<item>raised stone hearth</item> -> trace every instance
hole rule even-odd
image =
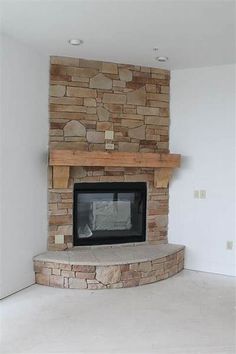
[[[120,288],[137,286],[151,283],[166,279],[182,270],[184,266],[184,246],[170,244],[156,245],[140,244],[138,245],[92,246],[76,247],[72,250],[68,250],[63,252],[47,252],[37,256],[34,259],[34,265],[36,276],[36,283],[53,287],[89,289],[92,290],[108,288]]]

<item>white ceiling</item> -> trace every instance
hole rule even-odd
[[[117,1],[88,0],[40,1],[8,1],[0,2],[3,32],[36,48],[40,51],[50,55],[62,55],[150,66],[166,67],[172,69],[218,65],[236,62],[235,43],[235,1],[205,1],[200,0],[176,1],[123,0]],[[72,47],[66,41],[71,38],[79,38],[84,40],[84,45],[77,47]],[[153,59],[158,55],[169,56],[169,64],[161,64]],[[159,51],[155,53],[152,47],[158,47]]]

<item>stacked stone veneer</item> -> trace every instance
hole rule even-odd
[[[52,57],[50,75],[50,148],[73,149],[84,151],[105,151],[105,142],[113,142],[115,151],[140,152],[168,152],[169,140],[169,71],[160,69],[72,58]],[[167,242],[168,206],[168,188],[156,189],[153,185],[154,169],[142,168],[112,168],[108,167],[94,168],[71,167],[68,189],[53,189],[52,182],[52,171],[49,167],[49,230],[48,249],[53,250],[63,250],[73,246],[72,227],[72,211],[73,183],[78,182],[146,181],[148,185],[147,236],[147,241],[155,244]],[[114,141],[105,140],[105,130],[114,130]],[[65,244],[55,244],[55,237],[57,235],[64,235]]]
[[[174,275],[183,269],[184,265],[184,250],[182,249],[173,254],[157,259],[151,261],[127,264],[117,265],[96,266],[92,265],[78,265],[50,262],[34,261],[34,267],[36,275],[36,283],[53,287],[70,288],[79,288],[95,290],[95,289],[112,288],[118,288],[129,287],[147,284],[162,280]]]

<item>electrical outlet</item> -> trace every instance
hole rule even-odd
[[[114,150],[114,144],[112,143],[106,143],[105,145],[105,149],[108,150]]]
[[[206,190],[200,190],[200,199],[205,199],[206,197]]]
[[[195,199],[199,199],[199,192],[200,191],[196,190],[194,192],[194,197]]]
[[[105,139],[108,140],[113,140],[114,138],[114,131],[107,131],[109,130],[105,131]]]
[[[55,244],[64,244],[64,235],[55,235]]]
[[[231,240],[229,241],[227,241],[226,244],[226,249],[228,250],[232,250],[233,248],[233,241]]]

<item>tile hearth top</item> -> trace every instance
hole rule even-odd
[[[134,263],[150,261],[156,259],[165,257],[184,249],[183,245],[169,244],[154,245],[144,244],[140,244],[136,245],[128,245],[84,246],[75,247],[72,249],[64,251],[49,251],[36,256],[32,259],[35,261],[50,262],[78,265],[98,265],[96,266],[129,264]]]

